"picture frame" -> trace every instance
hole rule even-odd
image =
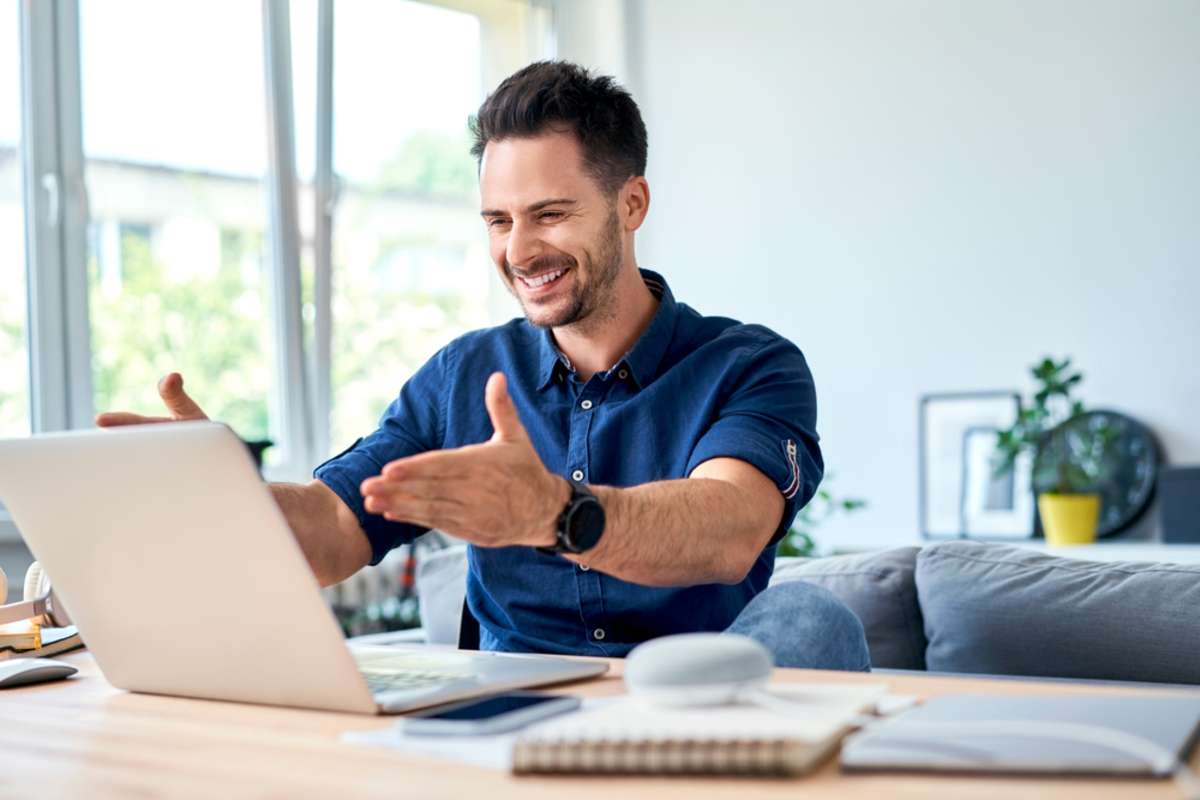
[[[1021,398],[1016,390],[985,391],[929,394],[920,398],[918,423],[919,527],[924,539],[1029,539],[1035,534],[1035,519],[1031,477],[1032,463],[1028,456],[1019,457],[1009,473],[997,473],[999,455],[995,446],[997,432],[1011,426],[1020,412]]]

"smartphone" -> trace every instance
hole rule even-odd
[[[542,719],[576,709],[581,705],[578,697],[551,695],[528,692],[513,692],[420,711],[403,718],[398,724],[401,733],[413,735],[491,735],[515,730]]]

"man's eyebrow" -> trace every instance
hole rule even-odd
[[[575,205],[579,201],[569,198],[551,198],[536,202],[525,209],[525,213],[535,213],[547,207],[555,205]],[[480,212],[482,217],[487,218],[508,216],[507,212],[495,209],[485,209]]]
[[[556,205],[575,205],[578,201],[568,198],[555,198],[539,201],[526,208],[526,213],[534,213],[549,206]]]

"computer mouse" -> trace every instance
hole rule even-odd
[[[628,655],[625,668],[625,682],[632,695],[658,705],[677,706],[717,705],[736,701],[752,691],[765,687],[773,670],[773,660],[768,648],[751,638],[736,634],[689,633],[662,637],[638,645]]]
[[[44,658],[18,658],[0,662],[0,689],[8,688],[62,679],[74,674],[78,671],[76,667],[61,661]]]

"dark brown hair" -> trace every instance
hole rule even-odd
[[[586,167],[604,191],[614,195],[630,177],[644,175],[647,157],[647,134],[638,106],[628,92],[608,76],[594,76],[578,65],[562,61],[543,61],[530,64],[504,80],[486,99],[469,123],[474,142],[470,153],[480,162],[487,143],[513,137],[531,137],[560,126],[573,131],[581,143]]]

